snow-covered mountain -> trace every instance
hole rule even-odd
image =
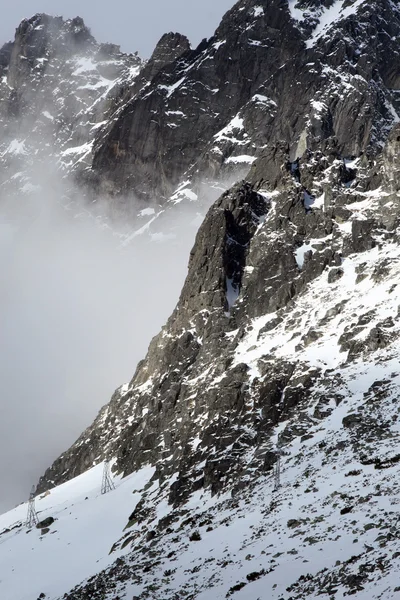
[[[1,113],[2,139],[1,143],[2,175],[2,188],[11,186],[11,180],[16,191],[28,194],[40,183],[33,179],[40,163],[47,163],[53,155],[54,163],[59,162],[62,169],[73,171],[90,163],[88,156],[92,147],[96,130],[103,125],[107,112],[122,92],[124,85],[132,85],[143,64],[137,56],[122,54],[117,46],[109,44],[98,45],[81,19],[65,21],[60,17],[53,18],[39,13],[29,20],[23,21],[16,31],[14,42],[2,48],[1,81]],[[32,170],[27,170],[27,166],[32,166]]]
[[[90,201],[101,195],[124,212],[134,198],[163,212],[184,211],[189,202],[203,202],[204,190],[229,187],[210,207],[190,255],[188,274],[175,310],[139,364],[131,381],[118,389],[90,427],[50,467],[38,483],[36,504],[41,516],[56,519],[47,527],[24,529],[26,504],[1,517],[0,559],[6,566],[0,577],[0,592],[11,600],[35,597],[71,600],[163,599],[167,600],[343,598],[352,595],[369,600],[395,598],[400,589],[398,579],[400,550],[397,529],[399,451],[399,265],[400,127],[399,123],[400,59],[400,7],[390,0],[240,0],[224,17],[214,36],[193,51],[182,36],[170,34],[162,38],[152,58],[127,85],[95,134],[85,163],[71,173]],[[117,489],[100,495],[103,460],[111,460]],[[29,554],[34,573],[29,591],[19,582]],[[67,574],[56,575],[70,559],[73,563]]]

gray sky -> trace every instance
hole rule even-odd
[[[20,0],[9,4],[3,13],[0,23],[0,44],[14,38],[14,30],[23,18],[28,18],[38,12],[45,12],[52,15],[61,15],[65,18],[82,17],[91,29],[94,36],[99,42],[109,42],[120,44],[123,51],[128,52],[138,51],[142,57],[147,58],[162,34],[171,31],[177,31],[188,36],[194,46],[203,38],[211,36],[224,13],[233,6],[236,0],[150,0],[138,2],[138,0],[115,0],[111,3],[94,0]]]

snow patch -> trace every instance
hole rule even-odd
[[[231,141],[232,139],[231,135],[234,132],[238,132],[244,130],[244,119],[238,116],[240,115],[236,115],[221,131],[214,135],[215,142],[227,140]]]
[[[336,0],[332,6],[324,10],[319,18],[319,23],[315,29],[310,39],[306,41],[307,48],[311,48],[335,23],[355,13],[359,6],[363,4],[366,0],[357,0],[349,5],[347,0]]]
[[[141,217],[147,216],[151,216],[155,214],[155,209],[153,208],[148,207],[140,211],[138,214]]]
[[[76,68],[74,72],[73,70],[72,77],[76,76],[93,71],[97,71],[97,66],[96,64],[91,58],[87,57],[80,57],[74,61],[76,66]]]
[[[175,90],[179,88],[185,80],[185,76],[170,86],[163,85],[159,85],[157,89],[164,90],[168,93],[166,95],[168,99],[172,94],[173,94]]]
[[[253,8],[253,16],[256,18],[260,17],[265,14],[262,6],[257,6]]]
[[[289,0],[288,4],[290,13],[292,18],[296,21],[300,21],[304,20],[304,14],[302,9],[296,8],[296,4],[298,3],[298,0]]]
[[[10,143],[8,147],[2,156],[5,156],[6,154],[21,155],[26,155],[28,154],[28,150],[26,149],[25,142],[20,140],[15,139],[10,142]]]
[[[226,159],[225,164],[231,164],[229,163],[237,164],[241,163],[243,164],[247,164],[251,165],[257,159],[253,156],[247,155],[241,155],[237,156],[233,156]]]

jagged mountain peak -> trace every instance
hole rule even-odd
[[[1,158],[4,167],[0,182],[1,197],[11,199],[17,194],[29,195],[37,193],[45,181],[40,182],[41,164],[46,163],[46,172],[60,172],[62,177],[87,166],[94,137],[101,124],[105,122],[108,109],[115,109],[121,94],[121,86],[132,85],[143,65],[141,59],[136,55],[121,54],[119,46],[111,44],[97,44],[81,17],[67,20],[41,13],[23,21],[17,29],[14,42],[4,46],[1,52],[0,68],[2,72],[0,83],[1,106],[0,111],[0,121],[2,129]]]
[[[170,32],[163,35],[158,42],[152,54],[145,67],[141,73],[134,90],[130,94],[134,94],[153,79],[160,71],[180,58],[186,53],[191,50],[191,46],[187,37],[179,33]]]
[[[187,37],[179,33],[170,32],[163,35],[158,42],[151,56],[149,61],[153,66],[154,70],[151,74],[151,79],[160,70],[169,64],[174,62],[187,52],[191,50],[191,46]]]
[[[23,20],[16,30],[7,73],[7,81],[10,87],[17,89],[23,86],[30,74],[41,67],[52,58],[65,59],[77,53],[86,52],[95,45],[95,41],[81,18],[77,17],[66,21],[61,17],[53,17],[43,13],[39,13],[28,19]]]
[[[153,53],[160,50],[166,46],[171,46],[179,49],[182,53],[190,49],[190,43],[187,37],[180,33],[171,31],[162,35],[162,36],[156,45],[156,47]]]
[[[24,19],[16,29],[15,38],[15,42],[22,44],[21,51],[25,56],[29,48],[40,50],[42,44],[46,42],[49,46],[56,45],[59,52],[62,47],[72,50],[75,47],[90,45],[96,42],[82,18],[78,16],[72,19],[63,20],[63,17],[56,17],[43,13],[38,13],[28,19]]]

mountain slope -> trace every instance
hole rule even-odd
[[[100,568],[110,565],[113,560],[108,555],[114,540],[125,524],[124,513],[130,510],[132,499],[140,500],[140,491],[146,484],[154,470],[148,469],[119,484],[115,494],[101,495],[100,490],[103,465],[99,465],[83,475],[38,498],[36,504],[40,527],[27,531],[24,525],[28,507],[24,504],[0,517],[0,545],[3,549],[1,562],[2,566],[1,593],[4,598],[25,598],[36,597],[45,592],[47,597],[58,597],[66,590],[75,585],[76,581],[97,573]],[[131,489],[136,489],[137,493],[132,496]],[[117,504],[120,511],[113,511]]]
[[[37,492],[55,491],[105,459],[113,459],[113,472],[123,476],[124,501],[115,493],[115,511],[124,510],[127,529],[114,537],[115,563],[94,577],[88,565],[85,581],[63,596],[67,600],[126,598],[200,599],[221,598],[297,598],[331,597],[392,598],[398,592],[397,489],[398,452],[399,314],[397,294],[400,254],[398,245],[400,128],[398,115],[400,10],[389,0],[270,1],[240,0],[224,18],[214,37],[193,51],[180,36],[167,38],[177,51],[143,88],[127,91],[115,120],[106,124],[94,141],[93,163],[82,175],[85,184],[119,198],[131,190],[145,202],[155,195],[166,209],[197,197],[197,187],[224,177],[240,178],[233,165],[246,165],[248,173],[214,202],[198,232],[179,302],[129,383],[120,387],[92,424],[69,450],[59,457],[40,480]],[[130,475],[154,468],[149,487],[125,504],[131,488]],[[276,481],[278,455],[282,464],[281,481]]]
[[[301,376],[310,369],[287,360],[283,376],[279,374],[280,366],[274,365],[271,373],[264,367],[255,379],[247,360],[235,360],[242,339],[254,319],[263,317],[268,323],[270,313],[276,313],[271,328],[293,313],[293,301],[315,278],[323,275],[330,266],[330,281],[340,280],[344,272],[342,262],[351,253],[367,250],[375,246],[385,227],[388,240],[393,236],[398,214],[392,197],[397,193],[393,188],[390,156],[397,156],[396,129],[381,153],[388,130],[375,124],[365,138],[363,152],[359,159],[339,153],[340,139],[331,136],[327,138],[325,151],[311,148],[322,141],[310,127],[310,146],[294,161],[290,161],[290,146],[271,144],[255,162],[249,174],[249,182],[235,186],[215,203],[199,231],[189,266],[189,273],[177,307],[161,334],[153,340],[146,359],[139,365],[133,381],[116,392],[109,406],[104,408],[94,425],[82,435],[75,446],[54,465],[41,484],[41,490],[50,482],[59,483],[58,472],[65,478],[77,474],[105,455],[117,456],[117,469],[127,473],[149,460],[162,459],[161,474],[182,467],[184,471],[192,469],[186,463],[192,439],[198,437],[200,424],[208,449],[216,443],[221,447],[222,479],[225,471],[224,447],[238,437],[237,426],[244,427],[244,448],[269,437],[269,425],[274,425],[283,415],[256,421],[260,439],[253,440],[245,434],[249,418],[253,428],[256,415],[245,409],[247,403],[253,404],[253,396],[273,396],[287,387],[291,389],[287,410],[291,413],[303,396],[295,390],[303,378],[308,389],[315,375]],[[368,11],[368,2],[354,4],[365,12],[357,13],[360,23]],[[230,423],[220,416],[226,410],[237,416],[237,422]],[[355,95],[351,86],[345,99],[350,105]],[[352,14],[344,20],[344,27],[348,27]],[[172,429],[179,432],[177,439],[169,433]],[[218,478],[214,461],[212,478]],[[205,484],[219,485],[205,477]],[[373,106],[376,110],[382,105],[380,100]],[[205,457],[197,450],[199,462]],[[373,210],[367,208],[371,197]],[[341,86],[344,75],[338,76]],[[234,468],[239,465],[235,456]],[[381,4],[386,11],[386,1]]]

